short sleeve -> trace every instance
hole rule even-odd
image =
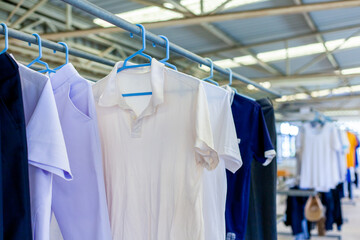
[[[215,135],[216,139],[214,139],[215,143],[215,148],[217,151],[220,158],[224,160],[225,165],[226,169],[227,169],[234,173],[242,166],[242,161],[239,148],[234,121],[231,109],[230,100],[230,94],[227,92],[222,102],[221,107],[218,114],[219,116],[219,120],[217,124],[217,134]]]
[[[30,164],[36,167],[57,175],[67,180],[71,180],[72,176],[70,168],[65,143],[61,127],[56,105],[50,81],[48,81],[45,85],[35,109],[31,117],[27,126],[28,158]]]
[[[265,166],[269,165],[274,157],[276,156],[276,153],[272,144],[269,134],[261,108],[257,105],[254,109],[253,123],[252,140],[252,148],[254,152],[255,158],[255,159],[261,163]]]
[[[196,161],[203,166],[209,170],[215,169],[219,161],[218,153],[214,149],[213,136],[211,127],[210,122],[208,106],[207,100],[204,89],[201,83],[199,83],[196,99],[196,103],[194,111],[195,119],[194,123],[195,133],[195,153]]]

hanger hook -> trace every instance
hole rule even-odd
[[[4,26],[3,27],[5,39],[5,47],[0,53],[1,54],[5,53],[8,49],[8,28],[6,24],[5,23],[1,23],[0,25]]]
[[[159,61],[162,62],[167,62],[165,61],[169,60],[170,56],[170,50],[169,41],[167,37],[162,35],[159,35],[159,37],[160,37],[166,41],[166,57],[163,59]]]
[[[145,51],[146,47],[146,31],[144,26],[140,24],[136,24],[136,26],[140,27],[142,36],[142,47],[140,51],[142,52]]]
[[[37,42],[38,46],[39,56],[35,59],[41,59],[42,55],[42,50],[41,37],[36,33],[31,34],[36,37]],[[29,43],[29,47],[31,45],[30,41]]]
[[[229,86],[233,85],[232,84],[232,74],[233,76],[232,71],[230,68],[226,68],[229,72]]]
[[[206,60],[210,62],[210,76],[206,79],[212,79],[213,77],[213,70],[214,66],[213,61],[209,58],[205,58]]]
[[[65,48],[65,59],[66,59],[65,63],[66,65],[69,61],[69,52],[68,45],[64,42],[58,42],[58,44],[63,45]]]

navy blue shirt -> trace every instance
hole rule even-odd
[[[249,201],[250,179],[251,162],[253,158],[262,163],[266,163],[267,159],[271,159],[274,157],[275,153],[268,131],[260,105],[256,102],[241,96],[239,94],[235,94],[232,105],[232,110],[238,141],[240,141],[239,146],[241,155],[243,162],[243,166],[234,174],[227,170],[227,179],[228,183],[226,207],[226,228],[227,232],[236,233],[236,240],[244,240],[247,221]]]

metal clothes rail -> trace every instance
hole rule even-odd
[[[106,65],[110,66],[114,66],[115,62],[110,60],[99,57],[95,55],[83,52],[69,47],[69,54],[75,56],[92,61],[100,63]],[[8,29],[8,36],[16,39],[34,44],[37,44],[37,40],[36,37],[30,34],[25,33],[9,28]],[[41,41],[42,46],[50,49],[62,52],[65,52],[65,48],[63,45],[50,41],[43,39]],[[0,34],[4,35],[5,31],[4,27],[0,24],[0,30],[1,28]]]
[[[128,22],[125,20],[87,1],[81,0],[61,0],[94,16],[104,20],[114,25],[137,35],[141,36],[141,32],[140,28],[133,24]],[[181,47],[169,42],[171,51],[198,63],[203,64],[210,67],[209,62],[204,58]],[[239,80],[244,83],[252,85],[259,89],[263,91],[271,94],[277,97],[281,97],[281,95],[271,90],[266,88],[259,84],[239,74],[233,73],[233,78]],[[150,41],[165,48],[166,44],[165,40],[155,35],[148,31],[146,31],[146,40]],[[214,65],[214,70],[229,76],[229,72],[227,70],[216,65]]]

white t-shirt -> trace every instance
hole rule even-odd
[[[337,152],[341,150],[342,147],[339,140],[339,136],[336,128],[333,123],[325,122],[323,126],[319,124],[314,127],[312,127],[311,123],[305,123],[297,138],[297,146],[301,153],[301,163],[300,184],[300,188],[313,188],[317,191],[323,192],[327,192],[336,187],[336,186],[340,181],[339,170],[337,156]]]
[[[205,230],[205,240],[225,240],[226,236],[225,211],[227,188],[227,184],[226,169],[227,169],[234,173],[241,167],[242,163],[233,117],[231,109],[229,92],[217,86],[204,82],[203,84],[207,97],[209,108],[210,119],[214,140],[214,145],[220,160],[218,165],[215,170],[211,171],[205,170],[203,178],[204,180],[204,189],[203,206]]]
[[[33,239],[36,240],[48,240],[50,235],[51,201],[52,203],[52,183],[54,174],[66,180],[71,180],[72,178],[65,144],[51,83],[48,77],[42,74],[32,70],[18,63],[22,89],[26,127],[28,152],[29,172],[30,191]]]
[[[164,65],[153,59],[150,67],[133,68],[124,70],[117,74],[117,69],[122,66],[122,62],[117,63],[112,72],[106,77],[93,85],[93,89],[97,110],[104,165],[106,193],[113,239],[119,240],[140,239],[173,240],[204,240],[204,233],[202,207],[202,177],[204,168],[213,169],[217,166],[219,160],[214,147],[209,117],[207,99],[202,85],[199,80],[183,74],[166,69]],[[146,92],[153,91],[151,96],[122,97],[122,93]]]

